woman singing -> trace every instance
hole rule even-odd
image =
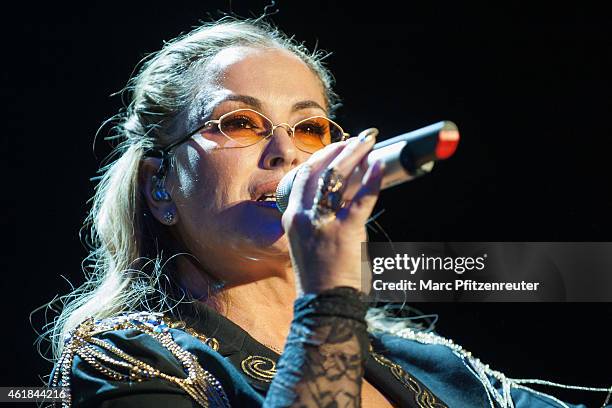
[[[128,86],[130,101],[126,110],[114,118],[117,145],[113,162],[103,169],[89,216],[93,247],[87,284],[68,296],[54,330],[55,365],[50,384],[67,387],[66,405],[77,407],[192,407],[196,406],[273,407],[546,407],[569,406],[554,398],[531,390],[488,367],[452,341],[386,316],[383,310],[369,309],[362,299],[360,243],[366,240],[365,225],[375,205],[384,168],[378,163],[368,166],[364,159],[375,142],[377,129],[368,129],[351,139],[332,118],[338,100],[331,87],[332,81],[317,52],[313,54],[277,30],[260,21],[227,19],[200,27],[168,43],[147,60]],[[275,191],[281,177],[301,164],[286,211],[282,216],[276,207]],[[357,165],[367,169],[362,177],[350,177]]]

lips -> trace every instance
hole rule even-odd
[[[257,185],[251,195],[251,200],[259,202],[265,202],[276,203],[276,189],[281,179],[276,179],[274,180],[268,181]]]

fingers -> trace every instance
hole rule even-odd
[[[345,182],[353,181],[351,184],[358,184],[355,187],[359,188],[359,183],[355,183],[351,176],[358,165],[363,162],[365,163],[364,159],[371,150],[375,140],[378,130],[374,128],[363,130],[358,136],[347,141],[332,144],[314,153],[312,157],[305,163],[300,168],[297,172],[296,177],[293,183],[287,210],[295,212],[305,208],[308,209],[312,206],[314,197],[318,186],[318,179],[322,172],[327,168],[335,168],[338,173],[345,178]],[[349,190],[356,190],[353,187]]]
[[[368,167],[367,160],[367,156],[371,150],[375,140],[378,130],[374,128],[363,130],[356,138],[351,139],[351,143],[332,161],[328,167],[336,169],[337,173],[344,177],[344,183],[342,196],[344,200],[348,201],[352,200],[354,196],[361,186],[363,177]]]
[[[331,144],[320,150],[314,153],[311,157],[306,163],[310,164],[313,171],[312,174],[317,174],[321,172],[330,165],[331,162],[336,158],[351,144],[352,140],[343,141]]]
[[[380,161],[376,161],[368,170],[364,176],[362,185],[355,195],[352,201],[345,207],[339,210],[336,217],[341,220],[356,218],[361,223],[365,224],[373,210],[379,196],[381,182],[384,175],[384,164]]]
[[[336,169],[338,173],[347,178],[352,174],[355,168],[362,160],[371,149],[375,142],[376,135],[378,134],[378,130],[375,128],[370,128],[363,131],[355,138],[350,141],[346,146],[331,162],[328,166]]]
[[[327,167],[332,160],[344,149],[349,142],[345,141],[329,145],[313,154],[308,160],[297,169],[297,173],[292,186],[291,191],[290,199],[288,204],[287,211],[296,211],[300,208],[310,208],[316,186],[317,180],[316,176],[311,178],[311,174],[317,176],[322,170]]]

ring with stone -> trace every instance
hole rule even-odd
[[[317,228],[334,219],[338,210],[343,207],[344,203],[342,198],[345,187],[345,182],[344,177],[340,174],[336,168],[332,167],[325,170],[318,180],[318,190],[314,200],[311,221]]]

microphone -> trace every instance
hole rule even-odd
[[[446,159],[453,155],[457,148],[460,136],[457,126],[452,121],[441,121],[434,124],[385,140],[374,145],[373,150],[367,155],[367,162],[370,166],[377,160],[381,160],[385,165],[383,178],[381,184],[381,190],[409,181],[428,173],[432,170],[435,161]],[[279,183],[276,190],[276,204],[280,212],[284,212],[287,207],[292,186],[300,165],[286,174]],[[356,168],[356,172],[361,170]]]

